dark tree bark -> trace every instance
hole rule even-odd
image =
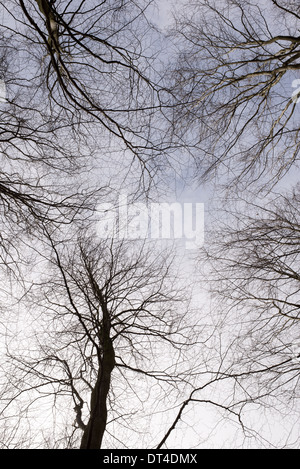
[[[80,449],[97,449],[101,448],[103,436],[106,429],[107,421],[107,400],[110,388],[111,379],[111,375],[115,365],[115,354],[111,337],[110,338],[111,330],[110,315],[108,311],[107,306],[104,301],[103,295],[93,280],[93,284],[100,302],[103,314],[103,318],[101,332],[101,338],[100,342],[102,346],[102,350],[98,350],[98,356],[99,364],[97,380],[91,394],[90,411],[89,419],[83,434]]]

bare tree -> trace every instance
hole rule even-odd
[[[101,134],[102,138],[101,147],[112,150],[112,145],[140,162],[142,169],[151,171],[162,163],[162,157],[167,150],[171,151],[171,145],[167,140],[163,129],[160,98],[161,88],[157,85],[158,74],[154,67],[154,60],[159,50],[151,43],[158,40],[159,36],[147,18],[147,11],[153,2],[149,1],[136,2],[124,0],[99,2],[89,0],[84,2],[72,1],[41,1],[11,0],[10,5],[4,4],[7,11],[14,10],[15,31],[13,39],[14,44],[23,43],[27,50],[31,68],[31,84],[43,89],[43,99],[51,108],[52,114],[63,115],[67,124],[88,134]]]
[[[240,426],[235,443],[230,442],[229,447],[293,448],[299,446],[299,433],[297,429],[299,410],[299,380],[300,358],[299,323],[300,314],[299,295],[299,239],[300,235],[299,184],[293,190],[283,194],[271,194],[260,203],[238,198],[228,208],[218,206],[211,218],[206,238],[206,246],[199,255],[199,269],[205,281],[200,284],[211,296],[211,320],[214,325],[213,332],[205,344],[209,351],[205,355],[205,347],[201,346],[201,366],[198,378],[190,393],[178,400],[177,413],[157,448],[161,448],[168,444],[169,439],[180,424],[190,418],[188,410],[200,413],[208,406],[220,412],[220,420],[212,430],[216,432],[221,422],[228,418]],[[279,432],[276,425],[278,418],[281,423]],[[207,309],[207,324],[209,316]]]
[[[259,179],[262,186],[272,187],[295,164],[297,168],[299,156],[299,133],[298,118],[300,51],[299,27],[300,17],[299,7],[296,2],[268,0],[264,2],[237,0],[207,0],[187,3],[177,14],[172,33],[180,50],[176,66],[171,65],[170,75],[173,82],[173,131],[194,149],[199,175],[204,178],[217,171],[225,185],[229,186],[231,181],[240,182],[243,188]]]
[[[60,243],[48,234],[63,225],[71,224],[77,215],[86,216],[85,208],[93,209],[98,199],[87,200],[86,189],[91,197],[109,182],[114,161],[122,163],[119,173],[132,169],[132,159],[141,165],[143,176],[161,167],[167,150],[173,149],[163,130],[160,95],[153,64],[152,27],[144,13],[150,2],[40,1],[11,0],[3,3],[1,78],[5,81],[7,92],[6,100],[1,105],[1,149],[3,156],[0,190],[1,201],[2,245],[1,260],[5,270],[10,263],[16,263],[31,301],[26,308],[43,313],[33,336],[27,335],[28,356],[23,349],[21,356],[13,357],[11,343],[19,336],[3,311],[3,324],[7,359],[3,374],[14,358],[16,375],[6,382],[3,397],[3,437],[8,447],[26,446],[26,424],[39,441],[38,430],[30,424],[33,408],[43,400],[54,396],[53,415],[58,401],[72,410],[75,427],[52,440],[54,446],[66,445],[65,436],[67,432],[69,447],[78,445],[78,428],[83,432],[81,448],[100,448],[107,425],[107,408],[117,399],[111,392],[112,375],[118,371],[121,388],[113,391],[124,405],[129,403],[119,398],[129,393],[127,386],[132,374],[142,375],[145,380],[156,383],[153,389],[167,388],[177,392],[177,386],[186,384],[188,372],[184,365],[181,377],[177,368],[188,338],[187,330],[180,324],[185,321],[174,309],[174,303],[179,303],[166,260],[156,264],[150,254],[130,251],[135,261],[126,258],[124,246],[95,245],[89,240],[80,240],[75,246],[70,239]],[[24,320],[21,327],[25,333],[31,321],[20,305],[13,304],[18,287],[12,283],[12,293],[5,298],[8,311],[21,309]],[[36,272],[31,258],[36,251],[35,264],[44,266],[43,257],[48,259],[51,247],[54,277],[40,272]],[[121,410],[112,409],[111,423],[120,422],[125,427],[137,411],[131,408],[126,420]],[[30,269],[44,278],[39,284],[41,297],[30,296],[37,278],[29,284]],[[161,359],[164,347],[158,351],[160,342],[172,348],[172,360]],[[71,350],[65,343],[65,334],[69,334]],[[111,164],[106,174],[106,160]],[[101,169],[101,182],[96,178]],[[129,164],[124,163],[129,152]],[[69,413],[66,425],[70,428]],[[31,251],[26,252],[31,240]]]
[[[152,42],[159,37],[145,14],[151,2],[117,1],[13,0],[3,3],[4,19],[2,26],[1,75],[7,86],[7,101],[1,102],[0,143],[3,160],[0,185],[1,263],[5,268],[17,263],[26,293],[14,283],[1,289],[2,311],[1,319],[6,357],[2,362],[2,447],[92,448],[140,446],[161,448],[182,432],[184,416],[190,426],[201,422],[197,408],[211,407],[233,420],[246,441],[254,437],[262,444],[269,444],[251,420],[251,408],[270,408],[295,415],[299,369],[299,350],[297,346],[298,296],[299,192],[271,199],[272,208],[253,203],[253,213],[248,213],[249,206],[233,220],[232,210],[228,211],[230,226],[216,225],[207,237],[211,242],[205,253],[205,283],[210,277],[214,302],[212,315],[189,316],[190,291],[182,293],[172,261],[164,251],[155,252],[140,242],[98,242],[88,228],[99,191],[106,186],[116,189],[136,167],[143,183],[164,168],[177,146],[192,152],[203,178],[218,170],[228,186],[232,180],[246,184],[260,180],[264,187],[277,182],[291,166],[297,165],[299,147],[297,114],[299,53],[299,8],[295,3],[269,0],[262,4],[239,0],[190,2],[177,18],[173,33],[180,43],[179,62],[171,68],[173,84],[163,88],[154,65],[157,51]],[[159,430],[152,431],[157,416],[162,418]],[[171,132],[167,133],[168,118]]]
[[[15,405],[20,406],[21,423],[16,421],[17,434],[26,423],[35,430],[34,417],[31,423],[29,409],[33,412],[37,401],[42,409],[42,401],[50,402],[51,412],[55,412],[59,421],[66,422],[66,434],[56,434],[54,425],[50,433],[52,447],[80,447],[86,449],[105,447],[132,447],[134,439],[138,438],[139,444],[153,445],[158,433],[147,435],[147,427],[153,418],[151,406],[155,405],[155,413],[164,415],[176,402],[177,397],[193,380],[188,359],[197,340],[197,325],[189,326],[187,305],[183,294],[179,292],[178,281],[174,275],[171,259],[162,251],[159,259],[145,246],[129,242],[96,242],[91,238],[80,238],[76,243],[54,241],[54,237],[49,235],[49,242],[52,250],[51,263],[51,277],[48,271],[32,290],[30,304],[35,320],[33,329],[36,339],[31,341],[28,353],[21,347],[19,354],[13,352],[12,341],[7,354],[10,368],[14,362],[13,372],[3,396],[4,408],[1,417],[7,422],[6,416]],[[46,443],[38,440],[30,445]],[[45,436],[49,429],[45,424]]]
[[[214,221],[206,250],[201,257],[202,261],[206,259],[205,274],[210,283],[210,292],[214,301],[214,315],[219,316],[222,324],[223,336],[228,335],[231,360],[230,374],[236,377],[247,393],[246,401],[251,402],[280,411],[283,415],[289,414],[291,429],[293,420],[299,410],[299,381],[300,353],[299,330],[299,233],[299,185],[293,190],[284,195],[274,194],[262,203],[257,203],[238,200],[235,210],[231,207]],[[292,444],[292,439],[299,436],[294,434],[287,444]]]
[[[160,105],[153,64],[155,51],[151,43],[155,31],[147,20],[145,12],[150,2],[108,2],[26,1],[10,0],[1,3],[3,19],[1,26],[0,77],[6,86],[6,98],[1,102],[0,121],[0,149],[2,156],[0,191],[1,205],[0,212],[3,247],[1,254],[4,266],[19,259],[12,241],[28,233],[33,234],[42,223],[70,223],[75,216],[83,216],[83,208],[94,209],[99,191],[111,185],[112,173],[116,181],[115,166],[118,166],[119,180],[115,182],[115,187],[131,173],[146,186],[162,162],[161,157],[170,144],[162,145],[163,129],[157,125]],[[142,37],[138,37],[137,31],[143,31]]]

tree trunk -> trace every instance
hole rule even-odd
[[[91,396],[91,406],[90,417],[83,434],[80,449],[100,449],[107,422],[107,398],[110,386],[111,376],[112,371],[115,365],[115,356],[112,342],[109,336],[109,332],[102,331],[107,336],[103,338],[103,353],[101,363],[99,363],[99,371],[97,380]]]

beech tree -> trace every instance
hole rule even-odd
[[[137,266],[127,263],[128,275],[120,266],[120,271],[114,272],[121,261],[121,248],[97,246],[92,253],[82,239],[75,249],[71,239],[58,245],[68,252],[74,247],[71,260],[64,256],[49,233],[58,232],[64,226],[81,220],[86,226],[105,186],[117,191],[131,169],[135,182],[140,176],[144,189],[157,170],[165,167],[166,152],[172,153],[172,145],[166,137],[162,120],[160,92],[153,63],[156,53],[152,44],[154,30],[144,13],[152,2],[96,1],[60,1],[10,0],[1,3],[3,18],[2,24],[1,75],[6,87],[6,97],[1,103],[1,150],[4,162],[1,171],[1,222],[3,226],[1,259],[5,274],[10,263],[19,271],[23,286],[32,303],[27,303],[28,313],[40,307],[44,311],[34,340],[29,331],[32,319],[22,309],[22,330],[28,332],[15,377],[6,382],[2,412],[5,447],[23,447],[28,441],[26,427],[33,433],[38,432],[34,425],[24,426],[36,402],[44,395],[73,400],[71,412],[83,434],[82,448],[100,447],[107,422],[106,414],[112,371],[119,370],[141,374],[147,379],[176,388],[178,375],[174,361],[169,371],[147,365],[145,373],[136,363],[131,364],[130,347],[137,350],[137,356],[142,361],[144,346],[149,345],[150,356],[155,349],[156,340],[173,345],[179,357],[181,340],[186,341],[188,337],[179,333],[180,316],[176,324],[166,317],[170,303],[175,299],[162,288],[169,269],[160,275],[154,264],[143,270],[141,262],[148,259],[135,252]],[[78,370],[70,350],[64,355],[51,340],[56,333],[50,327],[71,312],[78,322],[74,330],[78,358],[86,360]],[[2,282],[5,295],[3,321],[5,344],[14,340],[5,311],[15,311],[16,322],[22,302],[17,306],[16,295],[22,296],[15,283],[7,286]],[[29,275],[48,255],[52,248],[52,262],[60,277],[58,285],[50,274],[49,263],[45,268],[45,281],[39,285],[41,298],[30,296],[36,279],[28,286]],[[74,436],[71,429],[51,445],[78,447],[79,432]],[[119,343],[128,361],[122,356],[114,364],[112,340]],[[8,347],[3,375],[18,359]],[[99,249],[107,262],[97,267],[91,257]],[[132,287],[128,276],[134,268],[139,269],[140,280],[136,274]],[[108,275],[103,285],[98,269],[102,266]],[[68,329],[62,321],[59,326],[58,338]],[[136,343],[125,331],[131,327],[133,336],[143,339]],[[103,297],[102,289],[111,288],[112,298]],[[126,306],[124,323],[118,294]],[[57,315],[48,314],[57,300]],[[48,337],[44,327],[47,322],[51,332]],[[113,312],[109,301],[118,303]],[[78,281],[82,274],[86,287]],[[114,415],[113,419],[122,421],[122,416]],[[85,313],[80,313],[83,300]]]
[[[83,207],[93,209],[98,202],[99,192],[106,186],[116,191],[126,178],[147,188],[157,170],[166,160],[166,151],[171,146],[164,137],[160,110],[159,87],[155,84],[156,74],[153,64],[156,53],[152,42],[157,36],[145,13],[151,2],[95,1],[60,1],[10,0],[0,3],[2,11],[0,62],[0,77],[5,86],[5,97],[0,104],[0,148],[2,159],[0,190],[4,248],[2,252],[4,265],[8,260],[7,255],[17,258],[9,239],[17,237],[17,233],[33,233],[40,222],[69,223]],[[118,179],[115,170],[118,166]]]
[[[298,3],[282,0],[268,0],[264,2],[237,0],[187,2],[177,13],[171,33],[177,43],[179,51],[177,65],[170,65],[170,78],[173,82],[172,114],[173,118],[172,132],[176,132],[190,147],[194,147],[194,154],[198,167],[198,175],[205,179],[216,172],[227,187],[234,181],[240,183],[239,188],[247,188],[249,183],[258,186],[257,179],[263,188],[274,186],[292,166],[297,168],[299,156],[299,133],[298,118],[300,51],[299,25],[300,15]]]
[[[281,447],[297,444],[299,435],[293,430],[299,408],[299,378],[300,356],[299,329],[299,275],[298,271],[299,251],[299,184],[294,189],[283,194],[273,194],[262,202],[237,200],[235,210],[231,207],[213,223],[213,232],[200,260],[206,260],[204,269],[213,301],[214,314],[221,319],[224,337],[228,333],[229,352],[232,365],[230,371],[237,379],[246,391],[246,395],[242,401],[245,406],[243,413],[247,423],[246,403],[254,403],[264,409],[272,409],[288,420],[286,440],[280,443]]]
[[[13,436],[14,420],[10,413],[17,407],[20,418],[15,423],[15,437],[7,444],[12,447],[22,441],[22,430],[29,424],[30,435],[34,434],[37,410],[42,409],[47,416],[47,402],[58,423],[42,426],[36,438],[23,444],[46,447],[48,437],[52,448],[67,448],[98,449],[102,447],[132,447],[138,438],[139,445],[152,445],[160,433],[157,419],[172,408],[181,392],[193,382],[190,376],[192,350],[197,343],[197,325],[191,326],[189,320],[188,303],[184,294],[180,292],[170,257],[161,250],[159,259],[153,250],[142,244],[132,246],[132,241],[95,241],[94,237],[82,237],[82,233],[74,243],[60,241],[48,233],[49,246],[52,251],[49,261],[51,266],[50,271],[42,266],[44,272],[31,288],[29,305],[32,324],[30,346],[20,346],[22,334],[10,338],[7,353],[8,369],[12,370],[1,400],[5,404],[1,414],[4,422],[10,422]],[[154,418],[156,422],[156,432],[149,435],[147,429]]]
[[[191,168],[182,155],[192,157],[202,181],[216,173],[228,189],[234,181],[242,190],[251,183],[257,192],[275,185],[291,167],[297,170],[299,145],[298,104],[299,98],[299,6],[284,0],[251,1],[237,0],[188,2],[177,15],[170,37],[179,47],[178,61],[170,65],[167,76],[161,74],[157,41],[162,37],[146,16],[152,1],[7,0],[2,5],[0,64],[1,96],[0,101],[0,149],[2,156],[0,195],[1,335],[1,444],[3,448],[164,448],[196,428],[198,446],[210,437],[207,428],[202,432],[207,407],[220,413],[221,425],[229,419],[239,431],[239,446],[274,444],[257,424],[269,409],[288,419],[288,432],[280,447],[291,447],[297,445],[293,425],[297,412],[299,361],[297,326],[299,318],[298,291],[299,187],[293,193],[269,196],[270,205],[260,202],[245,203],[239,212],[228,206],[213,226],[206,235],[206,246],[199,255],[204,267],[204,284],[209,285],[213,308],[194,312],[189,303],[196,300],[186,283],[181,285],[175,268],[183,266],[167,252],[143,241],[99,240],[92,228],[97,206],[105,193],[110,201],[126,183],[131,192],[147,191],[159,171],[170,183],[168,168],[178,169],[178,159],[186,162],[186,175]],[[19,275],[9,284],[6,274],[10,269]],[[22,280],[22,290],[15,279]]]
[[[165,150],[169,147],[159,121],[161,103],[159,96],[160,87],[156,84],[157,76],[152,62],[157,52],[150,42],[159,39],[145,14],[152,2],[112,1],[97,2],[93,0],[82,2],[74,1],[11,1],[17,11],[17,28],[15,41],[26,41],[30,63],[34,70],[33,79],[38,86],[43,88],[44,100],[55,114],[62,115],[71,127],[91,135],[99,133],[103,136],[100,148],[113,150],[111,144],[120,151],[126,151],[150,171],[155,162],[154,157],[159,161]]]

